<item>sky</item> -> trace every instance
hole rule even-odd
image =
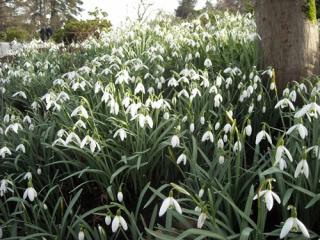
[[[85,19],[89,18],[88,12],[93,10],[97,7],[107,12],[108,14],[108,18],[112,24],[118,26],[128,18],[134,20],[136,17],[137,7],[139,0],[83,0],[84,3],[82,7],[83,7],[84,11],[81,18]],[[167,13],[171,13],[173,14],[178,5],[179,0],[147,0],[154,5],[150,10],[153,14],[153,15],[158,11],[156,10],[161,10]],[[198,4],[197,4],[196,8],[200,8],[204,6],[206,0],[198,0]]]

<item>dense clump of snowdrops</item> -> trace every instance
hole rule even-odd
[[[169,19],[160,19],[149,24],[133,24],[101,34],[101,38],[66,47],[62,45],[31,43],[23,49],[13,63],[1,63],[0,79],[1,87],[0,159],[1,163],[0,204],[0,237],[63,239],[149,239],[180,239],[202,237],[217,239],[261,239],[273,236],[282,238],[291,235],[310,237],[317,236],[319,221],[312,217],[319,213],[319,113],[318,99],[320,83],[294,84],[280,93],[275,86],[276,75],[272,69],[257,70],[256,32],[252,16],[233,15],[227,14],[210,17],[205,14],[190,23],[176,23]]]

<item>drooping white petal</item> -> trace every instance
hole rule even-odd
[[[275,199],[278,204],[281,204],[281,202],[280,198],[276,193],[272,192],[272,195],[274,199]]]
[[[274,201],[273,202],[272,191],[270,190],[268,190],[265,195],[265,200],[267,209],[269,210],[267,211],[271,211],[273,207]]]
[[[290,231],[293,226],[294,222],[294,218],[291,217],[287,219],[284,224],[281,231],[280,235],[280,239],[284,238]]]
[[[116,232],[118,229],[120,224],[120,220],[119,216],[115,216],[112,222],[112,227],[111,225],[112,229],[112,232]]]
[[[202,228],[207,217],[208,216],[204,213],[201,213],[198,219],[197,224],[197,228],[201,229]]]
[[[169,197],[165,199],[162,204],[160,208],[159,215],[160,217],[163,216],[169,207],[171,203],[171,201],[170,197]]]
[[[310,236],[307,229],[303,223],[298,219],[296,219],[296,223],[300,229],[302,233],[306,238],[310,238]]]
[[[119,216],[121,227],[126,231],[128,228],[127,222],[125,220],[122,216]]]
[[[181,214],[182,214],[182,210],[178,202],[176,201],[178,200],[172,199],[173,203],[174,206],[176,211]]]

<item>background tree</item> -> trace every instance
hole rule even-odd
[[[275,70],[278,89],[283,89],[287,83],[295,80],[298,81],[305,77],[319,73],[319,32],[316,15],[316,9],[315,0],[258,0],[256,7],[256,19],[258,31],[261,38],[262,60],[263,67],[272,66]]]
[[[176,17],[179,17],[184,19],[190,17],[194,13],[194,9],[197,2],[197,0],[181,0],[177,9],[176,10]]]

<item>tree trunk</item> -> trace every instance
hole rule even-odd
[[[296,81],[301,81],[304,77],[308,77],[319,73],[319,32],[314,10],[312,4],[312,0],[258,0],[256,4],[256,20],[258,32],[261,38],[262,64],[264,68],[271,66],[275,69],[277,86],[280,91],[284,89],[289,82]],[[307,2],[311,5],[306,5]]]

